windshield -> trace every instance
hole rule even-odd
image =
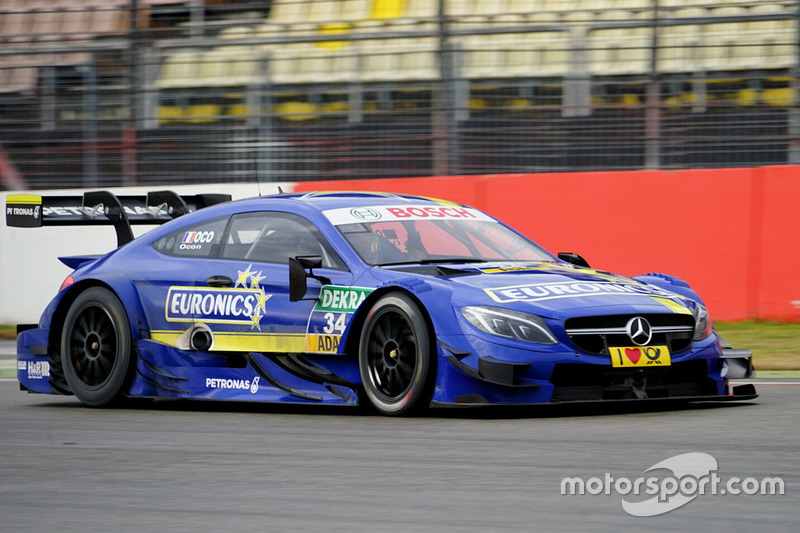
[[[499,223],[488,220],[397,220],[344,224],[336,226],[365,263],[375,266],[422,263],[453,262],[518,261],[556,261],[552,255]]]

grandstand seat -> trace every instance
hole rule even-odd
[[[438,14],[438,7],[436,3],[429,0],[406,0],[406,11],[400,18],[422,21],[432,21]]]
[[[657,54],[658,61],[657,68],[660,72],[671,73],[685,72],[683,73],[701,72],[704,68],[704,53],[702,25],[697,22],[690,22],[686,24],[668,25],[661,28],[659,34],[659,48]],[[706,16],[706,9],[698,7],[689,7],[672,12],[670,17],[678,20],[700,18]]]
[[[336,0],[314,0],[310,2],[302,20],[294,22],[291,27],[292,31],[303,33],[313,33],[317,31],[321,25],[328,24],[340,21],[340,4],[343,2]]]
[[[469,25],[491,25],[499,18],[509,13],[506,0],[493,0],[491,1],[476,1],[470,5],[470,2],[459,2],[453,6],[458,11],[454,14],[457,18],[455,22],[456,26],[464,24]]]
[[[557,77],[565,75],[569,68],[570,43],[567,31],[545,31],[520,34],[505,34],[505,38],[503,67],[506,77]]]
[[[572,0],[567,2],[566,8],[573,12],[583,12],[588,13],[593,20],[594,20],[602,16],[605,11],[612,9],[612,0]]]
[[[4,63],[0,63],[0,94],[4,94],[19,93],[32,90],[37,86],[38,68],[32,67],[20,66]]]
[[[399,39],[369,40],[361,42],[360,80],[367,82],[394,81],[422,81],[435,79],[439,77],[438,58],[436,52],[437,44],[435,38],[401,38]]]
[[[508,15],[521,17],[523,20],[528,17],[542,12],[541,2],[538,0],[507,0],[506,9],[506,14]]]
[[[381,30],[389,31],[430,30],[435,28],[438,9],[437,4],[428,0],[378,0],[373,3],[364,19],[353,22],[353,31],[358,32],[362,31],[373,32]]]
[[[161,124],[167,124],[181,122],[184,120],[184,108],[177,106],[159,106],[156,110],[156,117],[160,125]]]
[[[261,37],[275,37],[283,35],[289,35],[293,33],[291,28],[293,24],[300,22],[304,20],[305,11],[309,5],[308,0],[273,0],[268,19],[256,29],[256,36]]]
[[[561,18],[561,20],[570,26],[570,33],[573,39],[577,39],[585,37],[589,26],[594,20],[595,16],[592,12],[583,10],[564,13]]]
[[[259,58],[252,47],[244,45],[238,46],[227,45],[214,48],[203,56],[204,64],[209,68],[205,70],[201,67],[199,74],[204,84],[208,86],[241,87],[259,82],[258,69]]]
[[[751,68],[758,69],[779,69],[792,67],[796,63],[798,51],[797,44],[797,24],[796,19],[775,19],[771,20],[750,21],[745,24],[745,33],[743,37],[743,48],[741,53],[746,56]],[[786,13],[786,9],[781,4],[759,4],[749,10],[750,15],[765,15]]]
[[[157,87],[163,89],[188,88],[200,86],[199,73],[201,62],[201,55],[196,51],[178,51],[167,57],[162,63],[160,74],[156,83]]]
[[[217,121],[220,117],[222,113],[221,106],[214,104],[197,104],[189,107],[186,114],[184,116],[185,121],[191,123],[204,123]]]
[[[271,82],[278,84],[337,83],[342,83],[356,80],[356,63],[357,57],[354,47],[348,43],[342,47],[327,48],[317,43],[294,43],[272,49],[269,53],[268,75]]]
[[[254,32],[252,28],[245,26],[233,26],[226,28],[222,29],[216,36],[220,39],[245,39],[253,36]]]
[[[306,19],[305,14],[310,5],[309,0],[273,0],[269,17],[269,21],[274,24],[283,25],[290,25],[302,21]]]
[[[33,19],[31,13],[27,12],[23,6],[15,3],[2,9],[9,10],[0,17],[0,36],[4,42],[13,45],[25,44],[29,41]]]
[[[41,8],[33,11],[33,19],[31,31],[31,37],[33,41],[44,44],[57,42],[61,39],[60,35],[62,22],[62,15],[59,11],[52,9]]]
[[[284,84],[307,83],[313,81],[315,60],[313,56],[316,51],[315,46],[311,43],[292,43],[269,49],[268,55],[268,79],[275,84]]]
[[[650,61],[652,41],[652,27],[614,27],[593,29],[589,32],[590,64],[590,72],[595,75],[623,75],[644,74],[650,72]],[[612,24],[635,20],[638,15],[632,12],[617,10],[612,10],[600,13],[598,20]]]
[[[338,22],[351,23],[363,20],[369,17],[373,2],[370,0],[344,0],[340,8]]]
[[[505,77],[504,66],[505,48],[508,38],[500,33],[496,35],[475,35],[465,36],[461,41],[463,62],[461,74],[468,79],[491,78],[500,78]]]
[[[61,29],[63,39],[69,44],[76,44],[87,40],[91,37],[87,30],[91,24],[91,12],[82,7],[72,7],[62,12],[63,19]]]
[[[796,100],[796,92],[793,88],[785,87],[783,88],[767,89],[762,92],[761,99],[765,104],[774,106],[787,107],[794,105]]]
[[[457,21],[462,18],[470,16],[475,12],[475,8],[474,4],[481,0],[444,0],[444,13],[447,17],[451,17],[452,20]]]
[[[201,87],[218,86],[224,78],[227,70],[227,65],[224,57],[215,50],[211,50],[202,54],[199,60],[198,68],[196,72],[196,79],[192,82],[192,86]]]
[[[280,119],[292,122],[300,122],[312,120],[319,118],[318,112],[319,112],[318,106],[310,102],[296,101],[288,101],[279,104],[273,107],[273,111],[278,115]]]
[[[128,15],[128,11],[120,6],[116,6],[112,5],[99,5],[90,11],[91,15],[91,19],[89,25],[86,29],[92,37],[105,36],[122,33],[121,32],[125,27],[124,23]]]
[[[736,54],[737,47],[745,29],[745,22],[737,20],[724,21],[720,18],[720,22],[710,22],[704,25],[703,29],[706,54],[704,67],[708,71],[724,71],[739,70],[749,67],[747,58]],[[747,14],[747,10],[743,7],[730,5],[712,9],[711,17],[736,17]]]
[[[638,11],[644,11],[649,10],[651,11],[654,6],[653,0],[610,0],[610,8],[615,10]],[[663,1],[658,4],[662,5]]]
[[[719,7],[725,2],[710,0],[659,0],[659,9],[674,9],[676,10],[695,6],[699,6],[705,8],[709,8],[715,6]]]

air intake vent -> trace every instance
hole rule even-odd
[[[652,327],[652,337],[648,345],[666,345],[672,354],[688,349],[692,340],[694,329],[694,316],[683,314],[644,314],[642,315],[614,315],[579,317],[568,319],[565,323],[565,329],[572,343],[580,350],[588,353],[609,355],[608,347],[617,347],[632,346],[633,342],[626,331],[626,326],[631,319],[642,316]]]

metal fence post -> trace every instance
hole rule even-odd
[[[797,45],[797,50],[794,63],[790,70],[790,84],[792,95],[792,103],[789,109],[788,116],[787,163],[796,164],[800,163],[800,98],[797,93],[800,92],[800,82],[798,82],[798,76],[800,76],[800,2],[796,7],[795,18],[797,21],[797,32],[795,40]]]
[[[83,186],[87,188],[94,188],[98,186],[98,120],[98,105],[96,63],[93,59],[86,65],[82,67],[83,73],[83,97],[82,101],[83,127],[83,168],[84,172],[83,181]]]
[[[653,0],[653,28],[651,46],[651,56],[650,75],[646,90],[645,115],[645,168],[650,169],[660,168],[661,111],[660,104],[661,92],[657,61],[659,25],[659,0]]]
[[[447,79],[450,75],[448,66],[450,61],[449,54],[446,50],[447,22],[445,14],[445,0],[438,0],[438,11],[437,15],[439,67],[440,65],[439,80],[433,81],[433,89],[431,97],[432,174],[441,176],[449,174],[449,136],[455,133],[448,131],[449,115],[455,104],[451,100],[451,95],[447,89]]]

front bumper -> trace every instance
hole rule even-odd
[[[464,338],[440,339],[440,363],[438,381],[432,404],[442,406],[506,404],[510,405],[657,400],[704,401],[746,400],[758,397],[753,387],[731,389],[727,380],[753,377],[752,354],[747,350],[721,350],[715,340],[674,355],[672,364],[664,367],[634,367],[616,368],[611,366],[608,356],[583,354],[565,348],[538,352],[488,343],[463,343]],[[446,344],[446,339],[462,349]]]
[[[603,400],[604,401],[589,400],[564,402],[554,401],[543,403],[539,402],[527,403],[514,403],[502,404],[489,402],[475,394],[465,397],[459,402],[451,402],[453,403],[435,401],[431,402],[431,407],[451,408],[458,407],[484,407],[505,405],[510,406],[520,406],[565,405],[584,405],[591,404],[595,405],[599,403],[611,405],[640,404],[680,403],[703,402],[714,402],[745,401],[754,399],[759,396],[753,384],[742,384],[730,387],[730,391],[727,395],[694,396],[663,398],[629,399]]]

